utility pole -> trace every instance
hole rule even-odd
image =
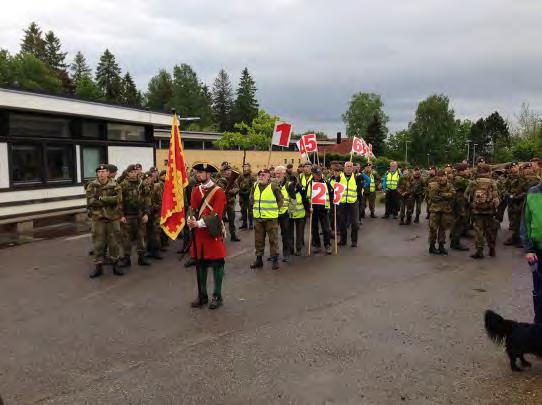
[[[466,160],[468,164],[470,157],[470,145],[472,142],[472,140],[468,140],[466,141],[467,143],[467,156]]]
[[[473,146],[473,160],[472,167],[476,166],[475,165],[476,151],[476,146],[479,144],[474,143]]]
[[[405,140],[405,163],[408,163],[408,143],[412,142],[411,141]]]
[[[430,159],[429,161],[430,153],[427,153],[427,167],[429,170],[430,164]]]

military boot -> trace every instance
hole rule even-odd
[[[456,239],[453,239],[450,244],[450,248],[454,250],[461,251],[467,251],[470,250],[466,247],[462,245],[461,246],[460,240]]]
[[[187,268],[195,266],[196,262],[194,258],[190,257],[184,264],[184,267]]]
[[[103,273],[103,265],[101,264],[97,264],[96,263],[95,268],[89,275],[89,278],[95,278],[101,276]]]
[[[123,276],[125,272],[117,267],[117,263],[113,263],[112,266],[112,270],[114,275],[119,276]]]
[[[475,253],[470,256],[471,258],[476,259],[480,259],[484,258],[484,256],[483,249],[479,248],[477,248]]]
[[[154,250],[152,250],[149,255],[149,257],[154,259],[161,260],[163,259],[163,256],[161,256],[158,249]]]
[[[138,259],[138,265],[143,266],[150,266],[150,264],[146,259],[143,254],[139,254]]]
[[[439,246],[438,253],[442,255],[448,255],[448,251],[446,249],[444,245],[444,243],[439,243]]]
[[[490,247],[489,250],[489,255],[490,257],[494,257],[496,256],[496,252],[495,247]]]
[[[412,223],[412,216],[407,216],[407,219],[405,223],[407,225],[411,225]]]
[[[325,251],[326,255],[331,255],[332,253],[332,251],[331,246],[327,246],[326,248],[325,246]]]
[[[419,224],[419,217],[418,213],[415,217],[414,221],[413,222],[417,224],[418,222]]]
[[[437,249],[436,248],[434,243],[431,243],[429,249],[429,253],[431,254],[438,255],[439,253]]]
[[[375,212],[371,212],[370,218],[371,217],[372,218],[376,218],[375,214],[373,213]]]
[[[223,301],[221,296],[216,296],[214,294],[209,305],[209,309],[213,310],[218,308],[223,305]]]
[[[272,269],[274,270],[278,270],[280,268],[279,265],[278,260],[278,256],[274,256],[272,260]]]
[[[399,225],[406,225],[404,221],[404,218],[401,217]]]
[[[262,268],[263,267],[263,263],[262,256],[257,256],[255,262],[253,262],[250,266],[251,270],[252,269]]]
[[[207,304],[208,304],[208,296],[199,296],[191,303],[191,307],[194,308],[200,308]]]
[[[237,242],[242,241],[235,235],[237,234],[233,233],[231,235],[231,241],[233,242]]]
[[[118,267],[127,267],[131,266],[131,258],[129,255],[125,255],[120,261]]]

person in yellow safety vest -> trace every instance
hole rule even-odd
[[[314,248],[314,253],[319,253],[321,250],[321,244],[319,226],[319,222],[323,232],[323,238],[325,251],[328,255],[332,253],[331,246],[331,231],[329,221],[329,211],[333,198],[333,189],[328,182],[323,179],[321,169],[315,166],[312,170],[313,177],[307,187],[307,197],[310,201],[312,194],[312,183],[320,182],[326,185],[326,201],[324,205],[315,204],[311,204],[310,212],[312,213],[312,227],[311,231],[312,235],[312,239],[311,243]]]
[[[338,178],[342,172],[343,168],[342,164],[340,162],[336,161],[332,161],[331,164],[331,168],[332,172],[329,181],[330,186],[333,188]],[[332,231],[331,238],[334,239],[335,226],[336,226],[335,222],[335,218],[334,211],[332,210],[331,209],[329,213],[331,230]]]
[[[368,204],[371,218],[376,218],[375,213],[376,189],[376,185],[377,179],[375,178],[375,174],[372,169],[372,163],[367,163],[364,168],[362,175],[363,183],[363,194],[361,208],[362,206],[362,218],[365,218],[365,210]]]
[[[254,186],[251,194],[249,203],[253,213],[254,221],[255,245],[256,261],[249,266],[254,269],[263,267],[263,259],[266,235],[269,236],[270,253],[272,260],[272,269],[276,271],[279,267],[278,262],[278,222],[279,212],[284,203],[284,198],[279,188],[276,183],[270,181],[270,171],[266,169],[258,171],[258,180]]]
[[[291,254],[298,256],[302,256],[302,248],[304,245],[304,234],[306,219],[306,214],[310,209],[310,204],[307,198],[306,191],[303,190],[296,177],[292,177],[288,191],[291,199],[291,204],[288,209],[288,212],[290,220],[290,236],[289,245],[291,250]],[[294,241],[295,243],[295,253],[294,250]]]
[[[385,214],[382,218],[387,219],[391,215],[394,217],[392,218],[396,220],[399,212],[400,204],[400,198],[399,194],[397,190],[399,180],[402,175],[398,168],[397,161],[391,161],[389,169],[383,176],[382,189],[386,194],[385,203]]]
[[[280,227],[283,251],[283,262],[288,262],[291,254],[291,249],[289,244],[291,231],[290,228],[289,207],[290,195],[288,191],[290,182],[286,179],[286,167],[282,166],[276,166],[275,171],[276,183],[280,190],[284,201],[282,206],[279,210],[278,223]]]
[[[312,164],[308,162],[304,164],[303,169],[303,173],[301,173],[299,177],[300,183],[302,188],[303,188],[306,192],[308,183],[312,180],[313,176],[311,173]]]
[[[349,161],[344,164],[344,173],[341,173],[336,180],[343,185],[345,189],[338,208],[337,216],[340,238],[338,245],[345,246],[347,242],[347,231],[350,226],[351,229],[351,246],[356,248],[358,240],[358,232],[359,228],[358,219],[359,212],[358,203],[358,196],[362,188],[362,183],[360,177],[356,177],[353,171],[353,163]]]

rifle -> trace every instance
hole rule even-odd
[[[235,182],[240,175],[240,173],[236,171],[232,170],[231,172],[232,172],[227,185],[224,191],[225,191],[226,195],[228,195],[228,193],[233,186]]]

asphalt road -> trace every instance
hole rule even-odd
[[[0,391],[7,404],[287,404],[529,404],[542,403],[542,362],[534,360],[533,370],[512,374],[503,350],[488,341],[482,327],[482,312],[490,307],[509,317],[527,321],[532,319],[529,275],[520,250],[501,247],[497,258],[474,261],[465,253],[454,252],[448,257],[432,257],[427,254],[427,222],[405,228],[390,220],[366,219],[360,231],[360,247],[342,249],[339,256],[301,257],[273,272],[268,264],[259,272],[247,268],[252,258],[253,234],[249,230],[240,233],[243,242],[229,245],[224,290],[225,306],[216,311],[190,309],[189,304],[195,294],[193,270],[184,270],[171,247],[166,259],[146,269],[135,265],[124,278],[114,277],[109,271],[98,280],[87,279],[89,236],[63,237],[0,250]],[[499,244],[508,234],[502,231]]]

